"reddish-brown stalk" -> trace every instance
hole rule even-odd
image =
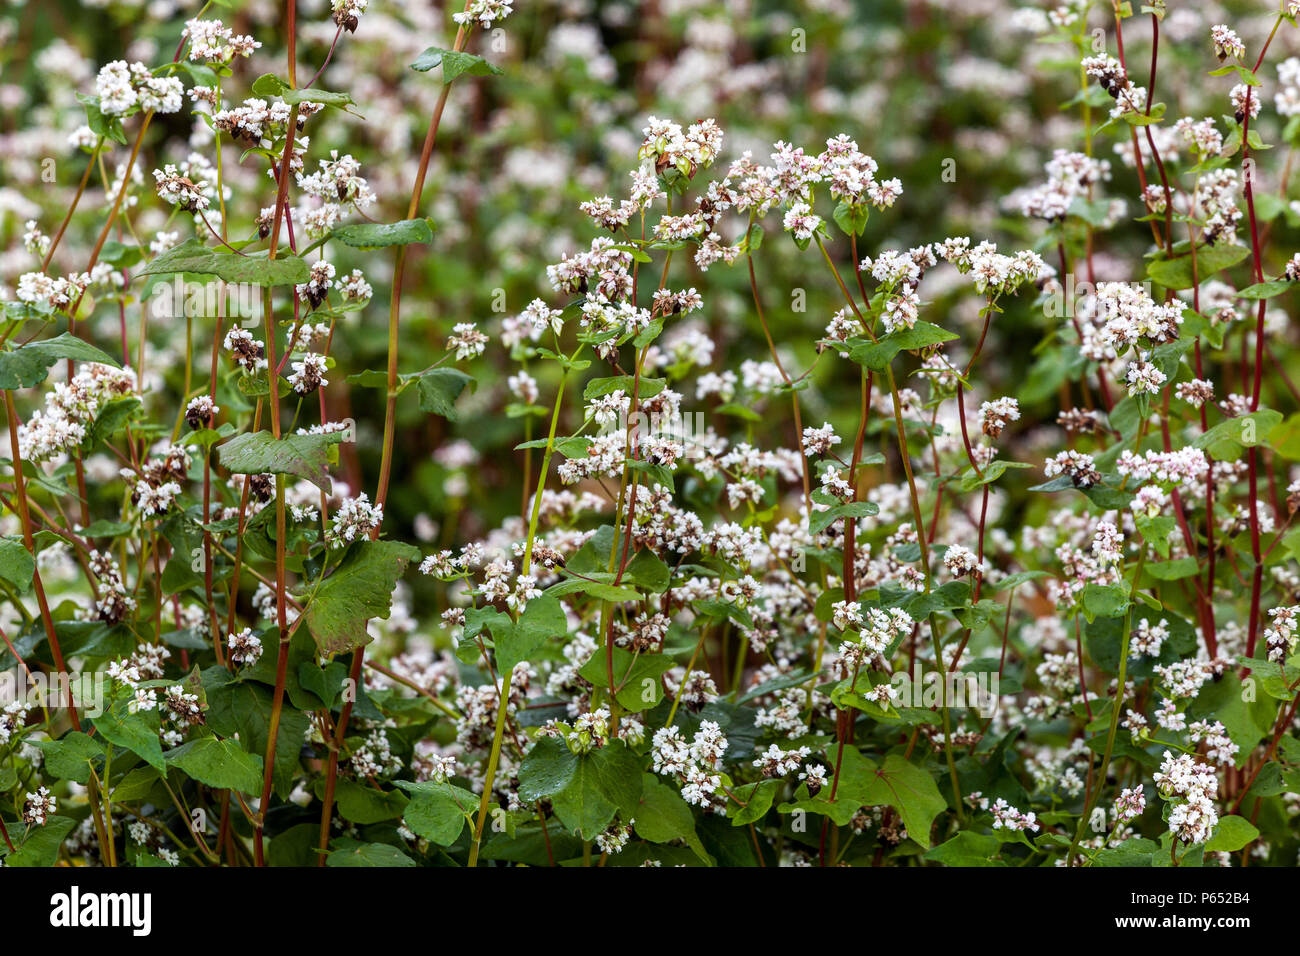
[[[276,509],[275,576],[276,618],[279,635],[275,684],[267,734],[267,746],[264,762],[262,793],[254,826],[255,866],[265,866],[263,832],[270,803],[278,733],[286,688],[289,641],[286,596],[286,523],[285,478],[280,473],[276,478]],[[299,107],[296,103],[291,109],[286,128],[286,141],[277,172],[278,187],[267,258],[274,260],[277,254],[281,222],[286,206]],[[279,440],[281,435],[278,370],[276,355],[277,330],[273,311],[271,290],[267,288],[263,295],[269,392],[268,397],[273,438]],[[287,24],[288,76],[290,87],[294,86],[296,79],[296,0],[287,0],[286,9]]]
[[[394,449],[398,370],[398,338],[401,296],[408,246],[398,245],[391,288],[387,364],[387,396],[380,473],[375,500],[376,508],[382,509],[387,499]],[[338,758],[352,710],[352,702],[344,702],[331,744],[326,777],[326,790],[323,802],[319,849],[321,853],[318,864],[324,866],[338,765]],[[451,83],[444,83],[435,106],[425,138],[407,211],[407,219],[414,218],[419,210],[424,185],[441,120],[451,87]],[[354,651],[350,671],[353,686],[360,686],[365,649],[359,646]],[[463,26],[458,29],[452,48],[454,52],[463,52],[471,32]],[[380,531],[377,527],[371,535],[376,539]]]
[[[1251,584],[1251,597],[1246,656],[1254,656],[1259,626],[1263,571],[1260,539],[1261,535],[1258,508],[1258,446],[1251,444],[1248,454],[1248,476],[1251,546],[1254,565]],[[1256,283],[1263,281],[1263,254],[1254,202],[1254,176],[1250,153],[1249,133],[1253,88],[1248,85],[1244,99],[1241,145],[1243,153],[1244,181],[1243,191],[1246,199],[1251,233],[1252,264]],[[1261,298],[1258,305],[1255,329],[1255,363],[1250,408],[1252,413],[1259,408],[1264,356],[1265,316],[1266,300]],[[1254,66],[1255,73],[1259,70],[1283,17],[1279,14]]]
[[[37,554],[34,539],[32,520],[27,499],[26,479],[23,471],[17,427],[18,419],[11,391],[7,389],[3,391],[10,442],[11,460],[15,486],[15,499],[21,524],[24,545],[35,560]],[[44,587],[38,562],[33,569],[33,585],[38,602],[41,618],[57,671],[61,674],[66,673],[66,667]],[[67,706],[74,729],[81,730],[79,715],[75,706],[70,684],[67,684]]]

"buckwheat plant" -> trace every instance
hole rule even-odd
[[[1290,197],[1300,130],[1300,3],[925,1],[900,18],[835,2],[740,14],[729,4],[392,3],[375,0],[66,4],[86,21],[44,25],[33,5],[1,15],[0,376],[9,446],[0,467],[0,866],[1262,866],[1300,860],[1300,647],[1300,349],[1288,317],[1300,280],[1300,197]],[[101,36],[121,30],[121,59],[91,61]]]

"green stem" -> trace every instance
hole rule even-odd
[[[469,857],[468,866],[472,868],[477,866],[483,832],[490,802],[501,750],[507,714],[511,681],[513,670],[502,675],[500,692],[492,745]]]
[[[1123,703],[1131,634],[1132,610],[1126,607],[1115,698],[1112,708],[1111,720],[1102,762],[1093,792],[1086,805],[1067,856],[1067,862],[1073,861],[1083,832],[1104,788],[1115,741]],[[1136,596],[1145,562],[1148,547],[1144,543],[1139,554],[1134,578],[1130,591],[1130,602]]]

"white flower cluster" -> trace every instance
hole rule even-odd
[[[1167,619],[1162,618],[1154,626],[1146,617],[1139,621],[1130,638],[1130,658],[1138,658],[1143,656],[1158,657],[1161,653],[1164,641],[1168,639],[1170,635]]]
[[[184,87],[178,78],[167,76],[155,76],[143,63],[117,60],[103,66],[96,77],[96,90],[100,110],[107,116],[125,116],[139,109],[147,112],[170,113],[178,112],[183,106]]]
[[[1156,772],[1153,778],[1162,798],[1173,803],[1168,816],[1169,827],[1176,839],[1187,844],[1205,843],[1209,838],[1220,818],[1213,802],[1218,789],[1218,778],[1213,768],[1196,760],[1193,756],[1186,754],[1175,755],[1165,750],[1160,771]]]
[[[976,554],[964,545],[958,544],[953,544],[948,546],[943,555],[943,562],[949,574],[957,578],[980,573],[980,563]]]
[[[483,353],[488,343],[489,339],[487,335],[479,330],[475,323],[459,323],[454,326],[452,335],[448,337],[447,346],[448,350],[454,350],[457,360],[463,360],[476,357]]]
[[[678,123],[650,116],[643,131],[644,139],[638,152],[638,159],[651,160],[659,171],[671,167],[690,178],[700,169],[711,165],[719,153],[724,133],[712,118],[691,125],[684,130]]]
[[[1140,483],[1155,482],[1168,486],[1201,487],[1210,466],[1204,452],[1200,449],[1190,445],[1170,452],[1148,450],[1139,456],[1127,449],[1122,452],[1116,464],[1116,469],[1121,476],[1131,478]]]
[[[820,429],[809,426],[804,429],[802,439],[804,452],[810,456],[828,454],[832,447],[841,443],[840,437],[836,435],[832,426],[828,423],[824,423]]]
[[[717,723],[704,720],[689,746],[676,726],[660,728],[653,736],[651,755],[655,772],[676,779],[681,786],[682,797],[689,804],[702,807],[720,815],[726,815],[727,798],[723,790],[722,778],[718,771],[729,743]]]
[[[319,160],[317,172],[309,174],[295,173],[297,184],[306,196],[318,201],[315,205],[309,204],[295,211],[295,218],[303,220],[308,237],[321,238],[348,214],[348,207],[362,212],[378,200],[367,179],[360,175],[361,164],[351,155],[332,150],[329,159]]]
[[[391,743],[383,726],[372,729],[360,746],[353,750],[349,761],[352,769],[359,778],[372,778],[390,775],[402,769],[402,761],[392,752]]]
[[[291,363],[291,373],[287,378],[296,393],[300,395],[310,394],[329,384],[324,375],[328,367],[326,356],[320,353],[308,352],[302,358]]]
[[[24,725],[24,721],[29,709],[27,705],[21,700],[16,700],[8,703],[0,710],[0,744],[8,744]]]
[[[371,504],[367,494],[362,492],[359,496],[345,498],[331,516],[331,526],[326,535],[326,539],[332,548],[340,548],[368,536],[381,525],[383,518],[383,506],[379,504]]]
[[[761,768],[764,778],[773,778],[784,777],[794,772],[811,753],[810,747],[802,746],[792,750],[783,750],[776,744],[771,744],[765,752],[752,762],[752,766]]]
[[[1139,817],[1145,812],[1146,806],[1145,796],[1141,787],[1124,788],[1116,799],[1114,805],[1114,814],[1117,824],[1123,825],[1131,822]]]
[[[1094,461],[1091,455],[1075,451],[1071,449],[1058,454],[1046,460],[1043,471],[1048,479],[1060,476],[1068,476],[1076,486],[1087,488],[1092,486],[1101,480],[1101,476],[1094,466]]]
[[[28,422],[18,427],[20,454],[26,460],[41,462],[71,451],[85,440],[89,428],[104,405],[113,400],[132,394],[136,388],[135,375],[128,369],[118,369],[98,363],[90,363],[82,366],[70,382],[57,384],[46,396],[44,410],[35,410]]]
[[[72,275],[67,277],[52,277],[42,272],[29,272],[20,276],[16,290],[17,300],[47,310],[60,308],[65,309],[74,304],[82,295],[91,282],[91,276],[85,273]]]
[[[29,826],[44,826],[49,816],[57,813],[57,800],[46,787],[42,786],[37,791],[26,793],[22,816],[23,822]]]
[[[263,646],[259,637],[249,628],[245,628],[240,631],[231,635],[228,640],[228,652],[231,660],[237,664],[252,666],[259,660],[263,652]]]
[[[1135,113],[1144,111],[1147,100],[1147,90],[1132,83],[1122,65],[1114,58],[1105,54],[1085,57],[1081,63],[1086,75],[1097,79],[1102,88],[1117,102],[1111,111],[1111,116],[1117,118],[1126,113]]]
[[[1279,88],[1274,96],[1275,107],[1280,115],[1288,117],[1300,115],[1300,58],[1292,56],[1281,62],[1277,68]]]
[[[1002,798],[998,798],[990,808],[994,818],[992,825],[993,829],[1005,829],[1015,831],[1022,831],[1037,832],[1040,828],[1034,812],[1024,813]]]
[[[1038,254],[1029,250],[1022,250],[1010,256],[998,252],[996,244],[984,241],[971,248],[968,237],[952,237],[934,245],[935,254],[954,265],[961,274],[971,274],[976,292],[994,297],[1014,292],[1026,283],[1033,283],[1052,272]]]
[[[504,19],[513,12],[513,0],[472,0],[464,11],[453,14],[453,21],[459,25],[477,24],[485,28],[491,27],[494,22]],[[355,4],[359,0],[335,0],[335,2],[351,3]],[[360,0],[361,6],[364,10],[365,0]]]
[[[166,202],[188,212],[201,212],[209,207],[210,201],[207,192],[208,182],[201,179],[197,181],[192,180],[173,164],[166,164],[162,170],[154,170],[158,196]]]
[[[190,41],[189,59],[197,62],[227,63],[237,56],[248,57],[263,44],[249,36],[236,34],[217,20],[190,19],[186,24],[184,34]]]
[[[982,431],[993,438],[998,438],[1009,422],[1019,421],[1021,414],[1018,400],[1013,397],[1005,396],[992,401],[986,401],[981,404],[980,411]]]
[[[1300,606],[1285,606],[1272,608],[1268,613],[1271,620],[1271,626],[1264,630],[1268,659],[1275,663],[1281,664],[1285,662],[1288,655],[1295,650],[1297,643],[1297,633],[1300,628]]]

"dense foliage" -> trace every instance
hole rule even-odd
[[[1287,318],[1300,276],[1300,201],[1289,198],[1300,116],[1300,3],[944,2],[467,2],[463,8],[376,0],[102,0],[19,5],[1,15],[0,373],[7,432],[0,484],[0,865],[605,865],[1106,866],[1295,865],[1299,846],[1300,556],[1300,343]]]

